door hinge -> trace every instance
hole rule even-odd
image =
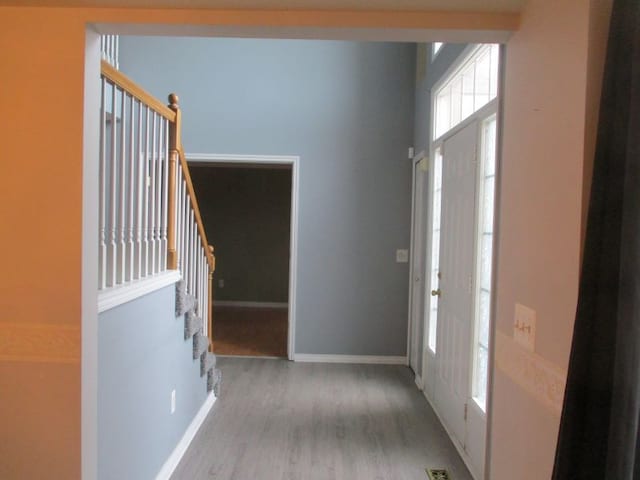
[[[468,409],[468,405],[466,402],[464,405],[464,418],[465,422],[467,419]]]

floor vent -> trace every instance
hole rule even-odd
[[[451,480],[451,478],[448,473],[447,470],[441,469],[427,469],[426,471],[430,480]]]

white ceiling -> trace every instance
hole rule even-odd
[[[117,7],[198,8],[251,9],[305,9],[382,10],[409,11],[413,10],[426,11],[458,11],[481,12],[519,12],[527,0],[0,0],[0,5],[41,6]]]

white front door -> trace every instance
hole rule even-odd
[[[433,400],[444,424],[460,449],[466,450],[467,429],[466,422],[468,401],[470,397],[470,377],[474,307],[474,292],[473,287],[474,265],[476,183],[478,140],[478,123],[474,121],[446,139],[442,145],[442,173],[440,249],[438,284],[433,294],[438,296],[436,352],[436,379]]]

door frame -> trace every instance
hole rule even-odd
[[[498,190],[499,146],[498,142],[500,138],[499,129],[501,125],[500,120],[499,96],[472,114],[462,122],[430,142],[429,171],[428,187],[430,195],[428,201],[427,238],[432,238],[433,200],[433,163],[435,151],[443,146],[445,141],[476,122],[476,133],[479,137],[482,122],[494,114],[499,118],[496,130],[496,179],[494,197],[494,232],[498,229]],[[435,392],[431,390],[434,381],[428,377],[429,370],[428,361],[435,362],[437,356],[428,347],[428,336],[430,320],[430,313],[424,301],[423,328],[423,341],[422,376],[423,392],[428,401],[450,438],[454,436],[436,408],[434,396]],[[475,409],[479,410],[471,396],[473,379],[474,345],[476,322],[476,302],[475,283],[478,277],[477,264],[477,232],[478,208],[477,187],[480,180],[476,170],[475,186],[474,225],[474,232],[473,247],[474,251],[473,264],[473,313],[469,344],[470,358],[468,385],[470,409]],[[479,472],[485,480],[491,477],[487,476],[489,462],[488,451],[490,437],[489,432],[492,405],[490,399],[492,384],[492,376],[489,368],[487,382],[487,400],[486,409],[483,413],[485,421],[485,452],[483,469]],[[494,249],[492,253],[492,286],[490,307],[489,338],[489,361],[491,362],[494,352],[493,336],[495,320],[495,302],[494,298],[496,285],[495,264],[497,257],[495,233],[494,234]],[[429,242],[424,264],[425,291],[433,289],[431,282],[431,242]],[[462,449],[458,443],[451,438],[453,444],[474,478],[475,469],[467,452]],[[476,157],[479,161],[482,145],[481,141],[476,146]],[[431,373],[436,372],[431,368]]]
[[[185,153],[186,162],[202,164],[204,166],[213,164],[260,165],[266,166],[271,165],[276,166],[280,165],[291,166],[291,198],[290,233],[289,264],[288,299],[288,327],[287,356],[288,360],[294,360],[295,354],[296,297],[297,291],[296,285],[298,248],[297,249],[299,181],[299,171],[300,157],[289,155],[253,155],[231,154],[199,153]]]
[[[430,113],[428,158],[429,160],[428,197],[426,235],[428,246],[425,256],[424,269],[425,292],[432,289],[431,280],[431,246],[433,207],[433,166],[434,154],[438,147],[442,147],[445,141],[473,122],[478,122],[478,135],[482,121],[493,114],[497,116],[496,137],[494,199],[494,212],[492,258],[491,263],[492,269],[489,326],[489,348],[486,408],[484,413],[485,419],[485,447],[483,475],[485,480],[490,479],[490,469],[493,407],[493,392],[495,356],[496,305],[499,246],[502,142],[504,94],[503,89],[504,83],[506,46],[500,43],[498,74],[498,88],[496,97],[457,125],[438,137],[434,139],[435,123],[435,93],[456,73],[482,44],[473,42],[463,50],[458,57],[444,72],[439,81],[433,85],[430,95]],[[422,383],[423,393],[450,437],[450,432],[435,408],[428,376],[430,362],[435,361],[435,354],[428,349],[429,313],[425,299],[423,314]],[[459,448],[456,442],[452,442],[470,471],[472,471],[467,454]],[[475,303],[475,283],[477,275],[477,260],[474,255],[474,305]],[[471,337],[475,339],[475,306]],[[471,393],[473,377],[471,373],[468,380]],[[475,220],[477,229],[477,212],[478,206],[476,197]],[[477,238],[474,238],[474,252],[477,252]],[[478,160],[482,142],[478,142]],[[471,408],[477,408],[471,397]],[[476,174],[476,188],[480,180]],[[473,362],[469,370],[473,373]],[[470,345],[472,349],[476,346]]]
[[[417,333],[414,339],[413,334],[416,327],[413,305],[413,294],[415,277],[416,273],[420,275],[420,281],[423,293],[422,306],[418,312],[424,328],[425,291],[426,253],[419,272],[415,271],[414,263],[417,248],[424,248],[426,244],[428,225],[423,224],[422,235],[416,245],[415,239],[416,231],[416,220],[421,214],[424,221],[428,220],[429,199],[418,204],[417,200],[416,177],[416,170],[419,166],[420,162],[424,160],[428,163],[429,159],[424,150],[413,157],[412,165],[411,218],[410,227],[409,284],[407,344],[407,363],[410,367],[414,344],[418,350],[418,362],[420,366],[420,373],[415,372],[415,382],[419,389],[423,391],[424,367],[424,330],[422,334],[423,343],[421,349]],[[429,177],[428,177],[422,190],[423,197],[429,194]],[[428,167],[424,174],[429,175]]]

